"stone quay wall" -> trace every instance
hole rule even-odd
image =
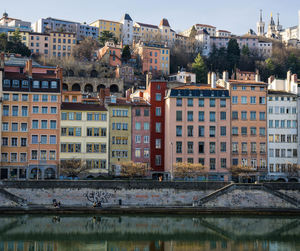
[[[300,211],[300,183],[275,183],[253,184],[236,184],[224,182],[169,182],[147,181],[137,181],[128,181],[4,181],[0,182],[0,209],[10,207],[15,208],[27,206],[27,208],[42,207],[51,207],[54,200],[61,201],[62,207],[75,208],[91,208],[94,203],[101,202],[103,208],[127,207],[128,208],[143,208],[159,207],[164,208],[177,207],[207,209],[230,209],[234,210],[253,209],[289,210]]]

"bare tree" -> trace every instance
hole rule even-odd
[[[251,178],[251,176],[258,174],[258,172],[257,168],[249,166],[244,166],[240,165],[238,166],[231,166],[229,169],[230,174],[231,172],[232,177],[238,177],[238,180],[240,183],[241,177],[247,178]]]
[[[125,161],[127,162],[122,162],[120,163],[121,169],[121,176],[126,177],[132,178],[135,177],[143,177],[147,176],[149,170],[146,163],[138,163],[131,161]]]
[[[207,175],[206,174],[206,167],[201,164],[195,163],[179,162],[174,164],[174,176],[177,178],[196,178],[199,176]]]
[[[77,177],[81,174],[86,173],[92,168],[88,166],[87,166],[86,162],[83,161],[79,159],[71,159],[69,160],[62,160],[60,164],[60,174],[61,174],[68,177]]]

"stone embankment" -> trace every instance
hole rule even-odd
[[[167,182],[145,181],[4,181],[0,183],[0,210],[3,212],[75,212],[123,212],[128,213],[133,212],[137,213],[142,212],[154,212],[159,213],[164,212],[173,213],[218,212],[260,212],[264,213],[271,212],[300,214],[300,183],[273,183],[251,184],[238,184],[222,182]],[[53,208],[53,200],[61,201],[61,208]],[[94,208],[93,205],[101,205],[101,207]]]

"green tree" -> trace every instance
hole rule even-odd
[[[5,33],[1,33],[0,36],[0,51],[5,52],[6,52],[7,48],[8,41],[7,41],[8,39],[6,34]]]
[[[122,59],[125,63],[126,62],[131,58],[131,53],[129,45],[125,45],[122,51]]]
[[[109,31],[105,30],[101,32],[100,35],[99,40],[101,48],[102,47],[104,46],[106,42],[112,40],[116,43],[118,42],[118,39],[113,35],[115,34]]]
[[[241,53],[243,56],[249,56],[250,55],[250,51],[248,46],[243,45]]]
[[[195,38],[195,37],[197,33],[197,31],[194,25],[193,24],[189,37],[191,38]]]
[[[20,32],[19,28],[18,30],[17,28],[13,33],[13,35],[11,36],[9,40],[14,43],[20,43],[22,39]]]
[[[202,57],[199,53],[195,59],[194,63],[192,65],[192,71],[197,74],[196,75],[197,82],[204,83],[208,82],[207,81],[207,68],[204,61]]]
[[[230,39],[228,43],[227,49],[227,53],[228,69],[229,72],[233,72],[234,69],[238,67],[239,67],[240,53],[240,49],[236,39]]]

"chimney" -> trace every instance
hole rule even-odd
[[[255,82],[260,82],[260,75],[258,70],[257,69],[255,76]]]
[[[287,73],[287,77],[286,82],[285,91],[289,92],[290,91],[291,81],[291,72],[290,69]]]
[[[143,92],[141,90],[139,93],[139,97],[142,98],[143,98]]]
[[[101,100],[102,104],[104,104],[105,98],[105,89],[103,88],[101,88],[99,94],[99,99]]]
[[[268,79],[268,84],[271,85],[275,78],[272,74]]]
[[[126,100],[129,101],[130,101],[131,89],[127,89],[129,90],[126,90]]]
[[[298,79],[297,78],[297,74],[293,74],[291,77],[291,81],[294,83],[297,83]]]
[[[223,81],[228,82],[229,76],[228,71],[223,71]]]
[[[152,73],[150,72],[146,74],[146,88],[148,88],[152,79]]]
[[[208,83],[208,85],[211,85],[211,74],[213,73],[209,72],[208,73],[207,77]]]
[[[32,59],[28,59],[30,60],[27,60],[26,65],[26,70],[29,78],[32,78]]]
[[[216,74],[217,73],[213,72],[211,74],[211,88],[216,88]]]

